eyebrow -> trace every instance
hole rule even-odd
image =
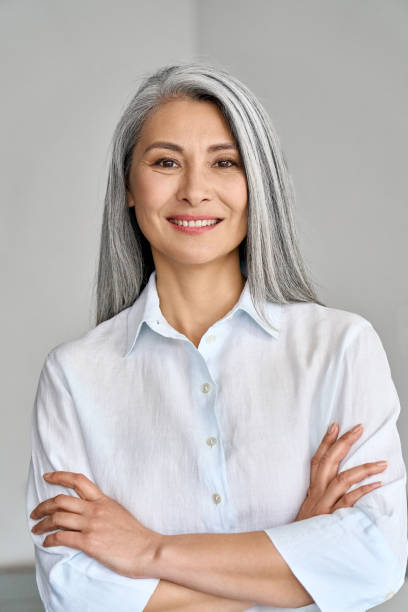
[[[174,143],[162,141],[156,141],[151,144],[145,149],[143,154],[145,154],[150,150],[154,148],[160,148],[169,149],[181,153],[185,150],[180,146]],[[208,152],[213,152],[221,150],[238,150],[236,145],[232,142],[224,142],[211,145],[207,148]]]

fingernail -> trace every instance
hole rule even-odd
[[[386,467],[388,465],[387,461],[380,461],[375,464],[379,467]]]
[[[334,432],[337,424],[336,423],[332,423],[328,430],[329,435],[330,434]]]
[[[351,433],[356,433],[360,431],[361,431],[362,427],[362,425],[360,424],[356,426],[351,430],[353,432]]]
[[[45,478],[49,477],[51,474],[52,473],[44,473],[43,476]]]

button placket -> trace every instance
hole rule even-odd
[[[202,393],[208,394],[212,389],[212,384],[208,382],[202,383],[200,388]],[[221,495],[217,492],[212,494],[212,500],[215,505],[221,504],[222,499]],[[211,448],[217,444],[217,438],[214,436],[209,436],[206,441],[207,445]],[[212,334],[206,339],[208,343],[214,341],[209,339],[213,335],[215,340],[215,334]],[[214,459],[217,459],[217,453],[213,454]]]

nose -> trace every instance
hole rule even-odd
[[[186,200],[193,206],[199,206],[204,200],[211,200],[211,190],[208,176],[205,170],[201,166],[195,165],[186,169],[181,176],[177,195],[179,200]]]

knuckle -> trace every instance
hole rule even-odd
[[[65,495],[61,493],[54,497],[54,502],[58,503],[56,504],[60,504],[64,501]]]
[[[347,471],[342,471],[344,472],[340,472],[337,476],[338,481],[343,484],[348,483],[349,481],[350,476]]]
[[[318,456],[313,456],[311,460],[311,464],[312,466],[316,466],[319,465],[320,460]]]
[[[104,516],[105,512],[105,509],[100,505],[95,504],[93,508],[93,515],[96,519],[100,519]]]
[[[320,463],[324,466],[328,463],[329,463],[331,459],[331,455],[329,453],[325,453],[322,457],[320,461]]]
[[[58,526],[60,522],[61,518],[61,514],[60,512],[56,512],[52,514],[52,523],[54,526]]]

